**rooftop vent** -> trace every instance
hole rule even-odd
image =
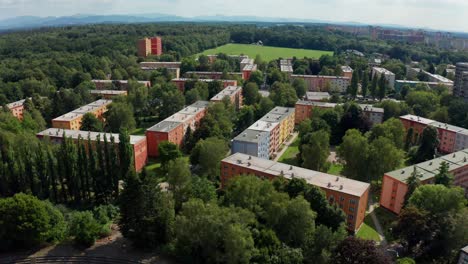
[[[405,172],[405,170],[403,170],[402,169],[401,174],[404,174]]]
[[[429,164],[431,166],[433,164],[432,160]]]
[[[248,166],[251,166],[251,164],[252,163],[248,162]]]
[[[327,185],[328,189],[329,188],[331,187],[331,183],[329,182]]]
[[[455,152],[452,157],[455,158],[456,156]]]
[[[340,185],[340,190],[344,189],[343,188],[343,185]]]
[[[237,162],[238,164],[242,164],[242,160],[238,159]]]
[[[294,178],[294,173],[291,173],[291,177]]]
[[[252,156],[248,156],[250,157],[247,159],[251,160],[252,158]]]
[[[336,177],[336,181],[339,181],[339,177]]]
[[[290,170],[294,169],[293,168],[292,164],[290,167]]]

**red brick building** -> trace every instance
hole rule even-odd
[[[237,86],[237,80],[225,80],[205,79],[201,79],[183,78],[177,78],[171,80],[183,94],[185,91],[185,86],[186,82],[191,81],[197,81],[209,83],[215,81],[222,82],[223,86],[223,88],[225,88],[229,86]]]
[[[228,86],[223,90],[210,99],[211,102],[222,102],[222,101],[225,97],[229,97],[230,101],[236,108],[238,110],[242,107],[243,103],[243,98],[242,91],[243,91],[242,87],[238,86]]]
[[[138,51],[138,56],[141,57],[146,57],[149,55],[162,55],[162,39],[159,37],[153,37],[151,38],[147,38],[141,39],[139,40],[137,45]]]
[[[95,85],[97,90],[128,90],[129,86],[129,81],[127,80],[92,80],[92,81]],[[151,86],[151,82],[149,81],[137,81],[138,83],[143,85],[148,88],[152,87]]]
[[[442,162],[446,162],[449,166],[449,172],[453,174],[454,178],[454,185],[464,188],[465,192],[465,197],[468,193],[468,149],[457,152],[411,166],[393,171],[385,173],[383,177],[380,201],[381,206],[397,214],[401,212],[406,194],[408,189],[407,183],[407,179],[416,171],[422,184],[433,184],[435,176],[439,171],[440,166]]]
[[[13,115],[14,116],[20,120],[24,119],[23,118],[24,109],[24,105],[25,99],[23,99],[6,105]]]
[[[119,134],[115,134],[98,132],[93,132],[76,130],[60,129],[54,128],[50,128],[35,135],[40,139],[49,138],[50,141],[54,143],[61,143],[63,140],[63,135],[73,140],[76,144],[80,138],[87,142],[88,138],[89,138],[94,147],[99,135],[99,137],[101,142],[103,142],[105,137],[110,144],[111,138],[114,137],[114,143],[116,148],[118,148],[119,138]],[[147,163],[147,141],[145,136],[134,136],[130,135],[130,144],[132,145],[134,160],[134,166],[136,171],[140,172]]]
[[[200,121],[206,114],[207,108],[210,102],[202,101],[198,101],[195,103],[186,107],[180,111],[146,130],[146,135],[148,143],[148,155],[151,157],[159,157],[158,148],[159,144],[164,141],[168,141],[180,146],[183,144],[183,140],[189,126],[193,132],[197,129]]]
[[[329,202],[337,205],[344,211],[347,217],[346,222],[347,228],[352,231],[358,230],[364,220],[367,206],[370,187],[368,183],[361,182],[346,178],[306,169],[256,157],[240,153],[237,153],[222,160],[221,165],[221,187],[226,186],[231,178],[240,175],[252,175],[271,180],[281,176],[287,179],[297,178],[306,180],[307,183],[318,187],[324,191]]]

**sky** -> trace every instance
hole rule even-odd
[[[162,13],[188,17],[214,15],[273,17],[306,19],[315,19],[339,22],[359,22],[369,24],[391,24],[422,28],[429,28],[447,31],[461,31],[468,32],[468,0],[0,0],[0,19],[4,19],[19,16],[66,16],[78,14],[131,14]]]

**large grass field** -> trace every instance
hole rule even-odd
[[[333,55],[333,52],[329,51],[299,49],[275,47],[267,46],[260,46],[248,44],[228,44],[212,49],[206,50],[200,54],[208,55],[212,55],[220,53],[224,53],[230,55],[241,55],[239,54],[247,55],[251,58],[255,58],[258,53],[261,56],[263,60],[268,61],[274,60],[280,58],[290,58],[294,57],[301,58],[305,57],[312,58],[318,58],[323,55]]]

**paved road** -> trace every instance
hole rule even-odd
[[[282,150],[278,153],[277,154],[274,160],[274,161],[278,161],[279,159],[284,153],[291,144],[295,141],[298,136],[298,132],[294,132],[289,140],[282,145],[284,145]]]

